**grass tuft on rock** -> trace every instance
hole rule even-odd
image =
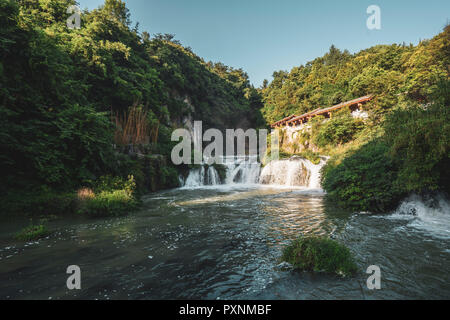
[[[301,237],[293,242],[283,250],[282,260],[288,262],[296,269],[303,271],[308,271],[334,273],[344,276],[350,276],[357,272],[357,266],[353,258],[349,249],[343,245],[331,239],[323,237],[309,236],[311,237]]]
[[[42,224],[40,225],[31,225],[23,229],[18,233],[17,233],[15,237],[17,240],[24,241],[32,241],[37,240],[44,237],[48,235],[49,233],[46,226]]]

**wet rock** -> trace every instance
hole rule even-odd
[[[277,265],[276,269],[280,270],[281,271],[289,271],[294,269],[292,265],[293,264],[291,264],[287,262],[283,262],[278,265]]]

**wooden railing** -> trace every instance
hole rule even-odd
[[[273,128],[288,126],[293,126],[302,124],[308,122],[312,118],[316,116],[322,115],[330,117],[332,116],[332,111],[335,111],[345,107],[351,107],[357,105],[360,109],[363,104],[375,98],[371,95],[367,96],[361,97],[350,101],[344,102],[334,106],[327,108],[323,109],[319,108],[299,116],[295,115],[292,115],[276,122],[270,125]]]

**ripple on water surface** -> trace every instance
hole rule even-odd
[[[399,218],[399,213],[386,216],[351,215],[325,206],[321,190],[304,190],[297,188],[253,188],[233,186],[221,188],[182,189],[162,192],[144,198],[144,210],[123,218],[100,220],[63,220],[50,223],[51,236],[34,243],[12,243],[6,234],[1,236],[0,257],[0,298],[19,298],[58,299],[75,298],[98,299],[217,299],[268,298],[272,299],[431,298],[450,298],[448,268],[450,261],[446,228],[418,228],[417,223],[434,222],[419,214]],[[354,278],[343,279],[331,275],[300,273],[278,267],[283,246],[302,234],[331,235],[351,248],[362,273]],[[67,266],[78,264],[82,268],[83,290],[74,294],[65,288]],[[382,290],[375,292],[366,290],[364,269],[374,264],[382,268]],[[448,216],[443,216],[440,225],[448,224]]]

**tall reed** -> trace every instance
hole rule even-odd
[[[150,140],[150,135],[155,130],[151,130],[148,121],[148,111],[140,107],[134,106],[127,111],[121,114],[117,112],[113,115],[113,121],[116,125],[115,135],[114,140],[117,145],[136,145],[149,144]]]

